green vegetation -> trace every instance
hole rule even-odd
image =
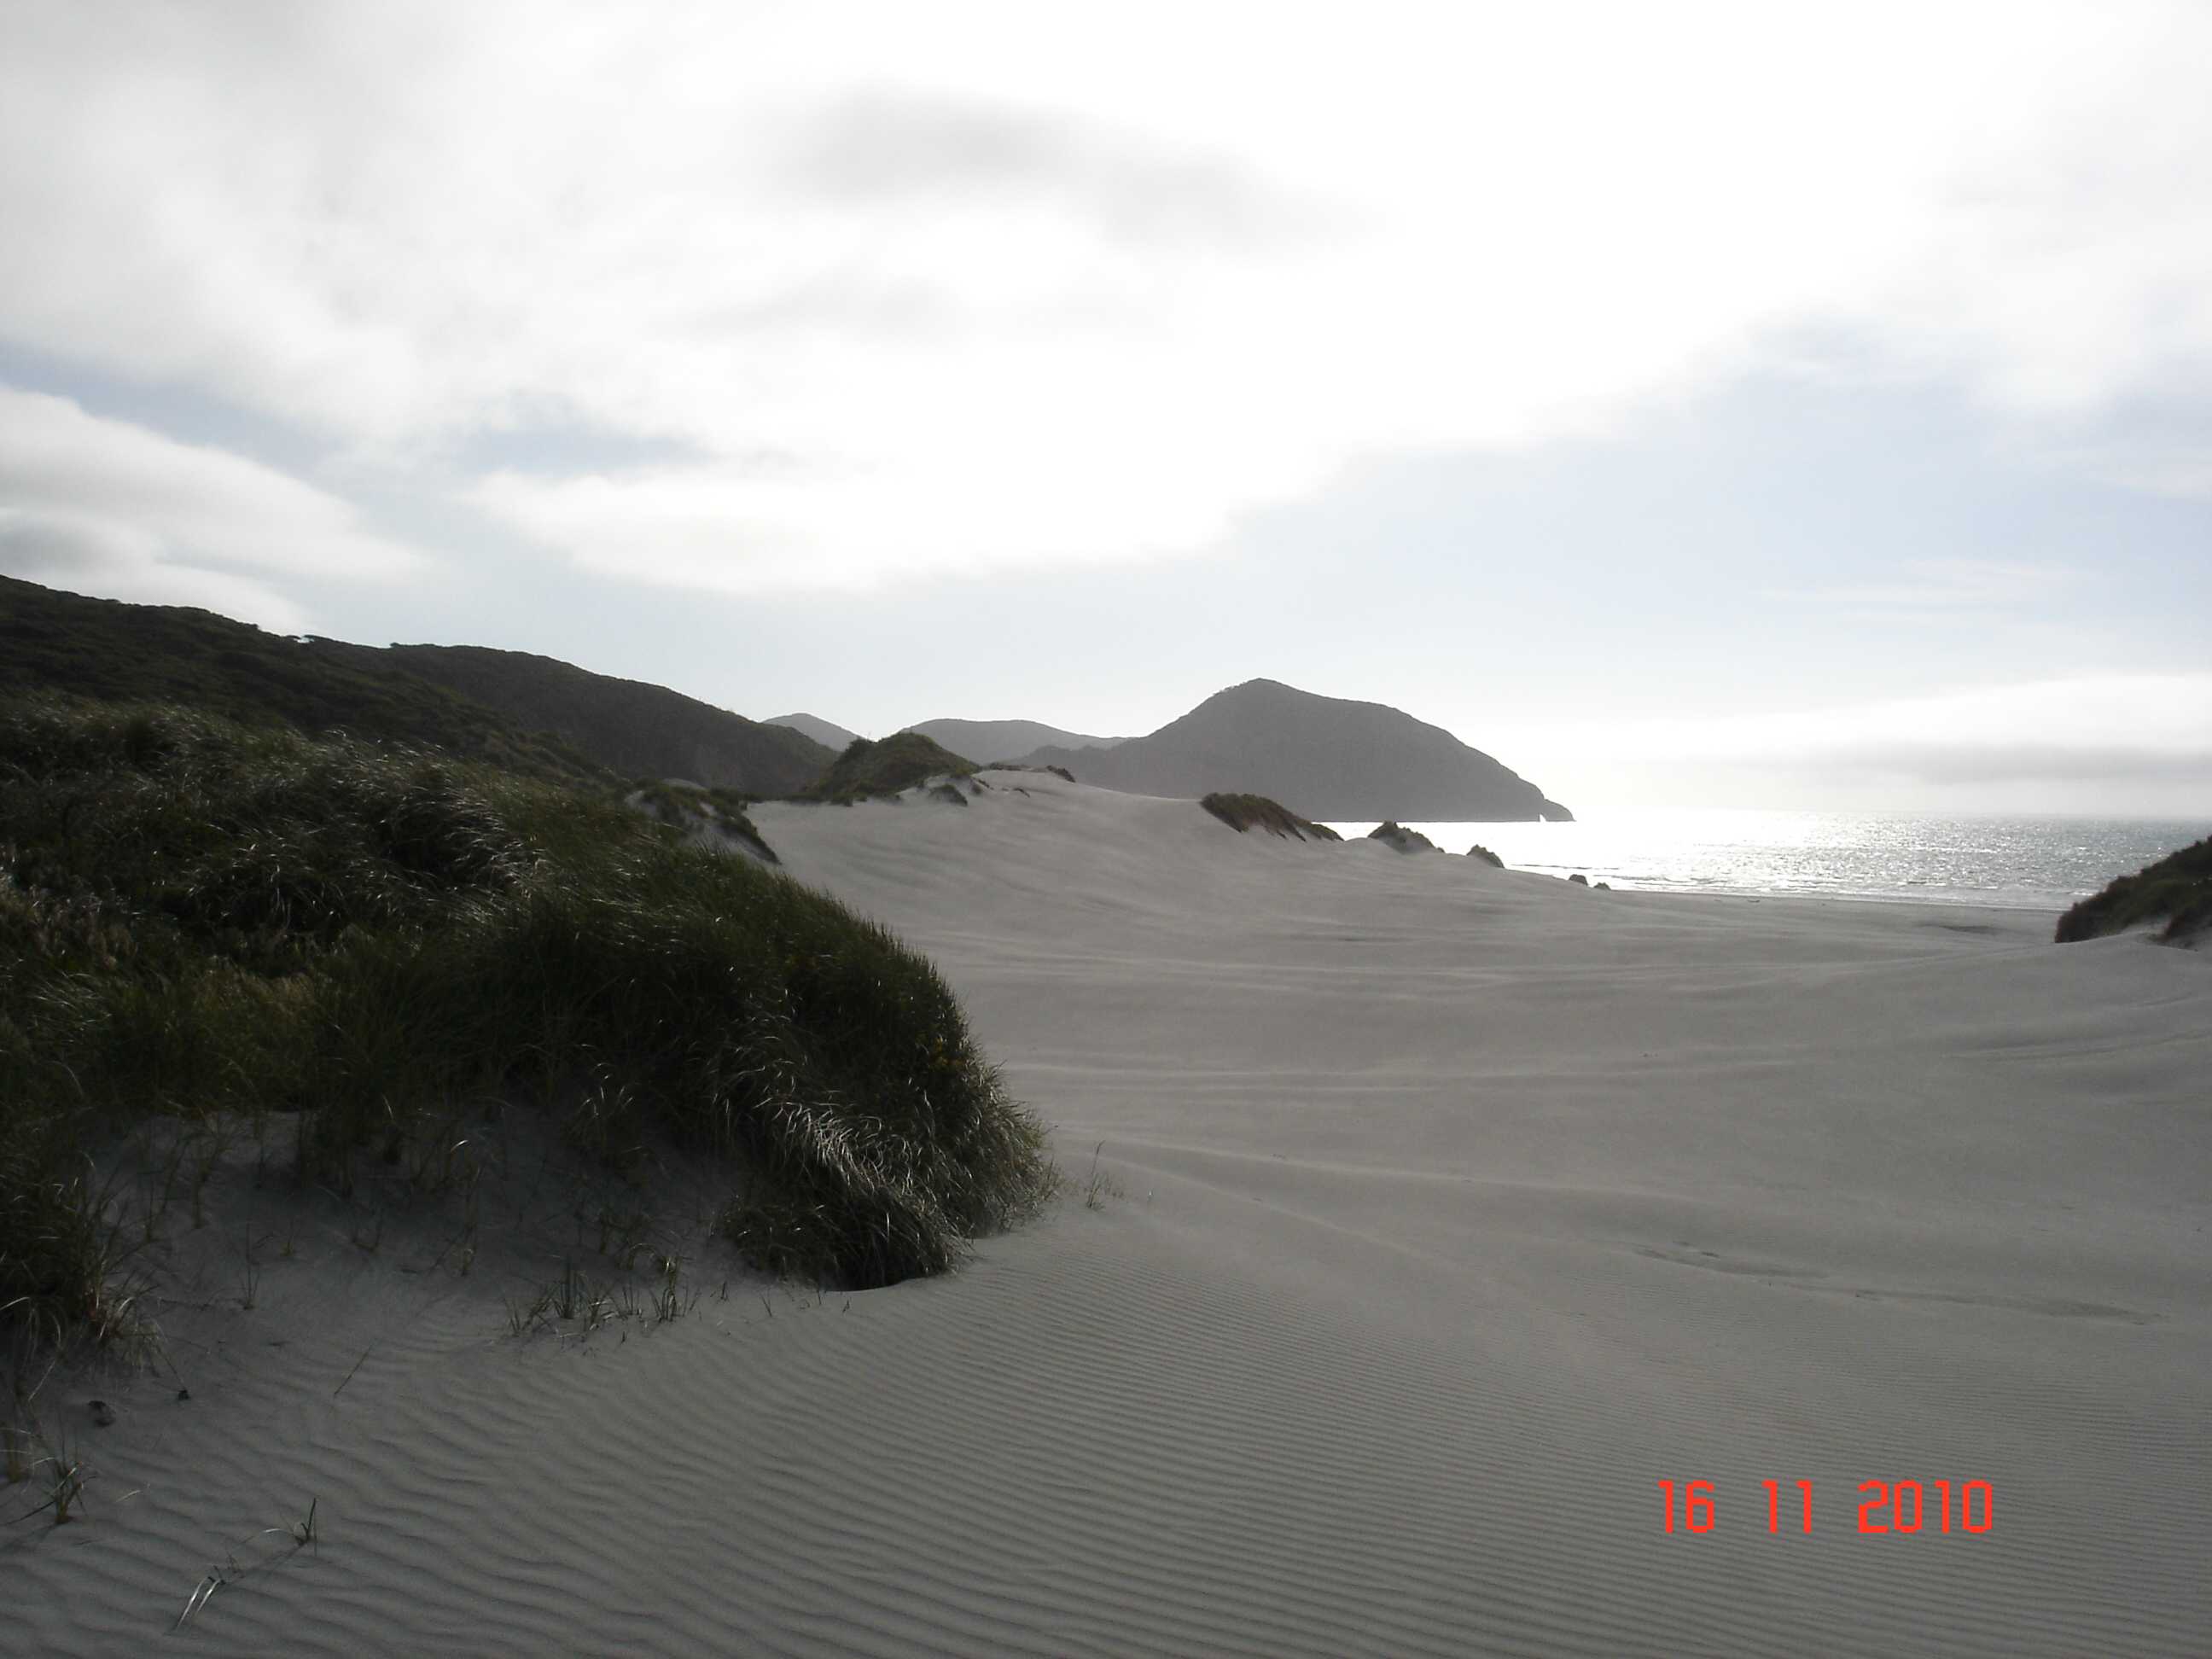
[[[1421,832],[1405,828],[1394,821],[1385,821],[1369,833],[1369,838],[1381,841],[1401,853],[1437,850],[1432,842]]]
[[[662,686],[598,674],[557,659],[520,652],[473,647],[395,645],[381,650],[317,640],[310,647],[316,653],[405,672],[472,700],[531,729],[550,732],[621,775],[683,777],[766,798],[800,789],[830,763],[834,751],[791,727],[754,721]]]
[[[1206,811],[1241,834],[1257,825],[1279,837],[1334,842],[1342,840],[1337,833],[1325,826],[1302,819],[1273,799],[1255,794],[1214,793],[1204,796],[1199,803]]]
[[[1495,867],[1502,869],[1505,867],[1502,858],[1493,851],[1480,844],[1474,844],[1469,848],[1468,856],[1478,859]]]
[[[2055,934],[2056,942],[2073,942],[2098,937],[2163,919],[2166,924],[2158,936],[2161,943],[2181,943],[2212,931],[2212,836],[2179,850],[2136,873],[2118,878],[2098,895],[2076,903],[2059,918]]]
[[[538,778],[612,786],[617,778],[567,743],[531,730],[460,695],[382,664],[380,653],[344,647],[358,657],[342,658],[203,611],[87,599],[0,576],[0,694],[44,690],[96,699],[183,703],[250,725],[283,725],[311,734],[343,729],[356,736],[427,744]]]
[[[800,787],[830,763],[831,751],[790,728],[756,723],[664,688],[599,675],[554,659],[508,650],[424,646],[380,647],[271,634],[203,611],[97,600],[0,577],[0,692],[46,689],[97,699],[179,702],[244,722],[426,744],[538,777],[611,786],[622,776],[683,776],[766,797]]]
[[[967,776],[980,769],[975,763],[956,755],[917,732],[903,732],[880,740],[854,739],[825,773],[793,799],[848,804],[861,799],[892,795],[940,775]]]
[[[948,1267],[967,1238],[1010,1223],[1042,1198],[1052,1178],[1038,1124],[1006,1095],[936,970],[880,927],[754,862],[696,848],[607,792],[572,790],[416,748],[244,726],[198,711],[0,696],[0,1324],[125,1336],[132,1317],[116,1272],[131,1241],[96,1170],[107,1152],[169,1125],[284,1122],[301,1179],[349,1193],[362,1155],[428,1159],[459,1103],[493,1097],[543,1103],[574,1143],[631,1166],[653,1137],[727,1158],[733,1187],[721,1229],[753,1263],[855,1288]]]
[[[718,787],[702,788],[684,783],[641,779],[633,788],[629,799],[661,823],[686,832],[704,830],[741,842],[766,863],[781,862],[747,815],[751,799],[734,791]]]

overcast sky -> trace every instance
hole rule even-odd
[[[283,631],[520,647],[672,686],[759,718],[800,708],[872,734],[931,716],[1024,717],[1111,734],[1146,732],[1225,685],[1256,676],[1397,705],[1452,729],[1583,811],[1663,803],[2212,814],[2212,9],[2201,4],[1498,5],[919,4],[131,4],[12,0],[0,27],[0,571],[86,593],[207,607]]]

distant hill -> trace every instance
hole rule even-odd
[[[836,752],[840,751],[861,735],[834,723],[808,714],[796,713],[772,718],[763,723],[790,728]]]
[[[37,686],[95,698],[176,701],[250,723],[281,723],[315,734],[342,727],[361,737],[428,744],[541,776],[593,780],[678,777],[757,795],[783,794],[805,787],[829,767],[836,753],[787,728],[760,725],[663,688],[602,676],[547,658],[481,647],[406,646],[383,648],[276,635],[198,609],[134,605],[78,596],[0,576],[0,690]]]
[[[317,735],[341,727],[363,738],[429,744],[538,777],[605,785],[613,781],[599,764],[571,744],[528,728],[495,710],[380,659],[373,651],[356,662],[316,651],[296,640],[194,608],[142,605],[85,597],[0,576],[0,693],[37,688],[106,701],[154,701],[189,705],[247,724],[285,726]]]
[[[380,661],[465,696],[528,728],[551,732],[626,778],[678,778],[763,797],[786,794],[805,787],[834,762],[836,752],[787,726],[757,722],[658,685],[600,675],[548,657],[480,647],[394,646],[380,649],[317,639],[307,648],[320,655],[366,666]]]
[[[1020,757],[1032,763],[1068,765],[1082,781],[1127,792],[1194,798],[1217,792],[1263,794],[1314,820],[1568,820],[1572,813],[1506,767],[1443,730],[1383,704],[1322,697],[1271,680],[1257,679],[1222,691],[1158,731],[1103,750],[1048,746]]]
[[[981,721],[938,718],[908,727],[957,752],[981,757],[984,761],[1023,759],[1036,750],[1048,746],[1072,750],[1112,748],[1127,739],[1091,736],[1066,731],[1031,720]]]

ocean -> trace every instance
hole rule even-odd
[[[1966,816],[1711,809],[1653,809],[1603,813],[1574,823],[1412,823],[1445,852],[1459,855],[1478,842],[1497,853],[1510,867],[1563,877],[1577,872],[1616,888],[1937,903],[2057,911],[2212,831],[2212,821],[2068,817]],[[1331,824],[1347,837],[1367,835],[1373,822]]]

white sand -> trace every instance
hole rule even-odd
[[[173,1311],[191,1402],[167,1379],[101,1383],[122,1419],[71,1430],[98,1472],[83,1523],[15,1526],[1,1556],[11,1647],[27,1652],[1352,1653],[2064,1655],[2212,1653],[2212,1451],[2211,957],[2124,939],[2054,948],[2046,916],[1592,891],[1461,859],[1237,836],[1194,806],[1004,773],[975,804],[759,808],[756,821],[793,871],[880,916],[939,962],[1016,1090],[1059,1126],[1059,1156],[1080,1183],[1096,1142],[1122,1196],[1067,1200],[951,1279],[822,1303],[738,1289],[674,1324],[516,1341],[498,1302],[528,1271],[514,1250],[459,1279],[414,1232],[368,1255],[325,1218],[266,1273],[261,1304]],[[1859,1481],[1990,1482],[1993,1531],[1859,1535]],[[200,1575],[255,1529],[294,1521],[313,1497],[322,1537],[312,1553],[264,1538],[240,1560],[270,1558],[164,1638]],[[1716,1483],[1714,1530],[1662,1532],[1660,1480]],[[1765,1478],[1785,1483],[1784,1534],[1766,1532]],[[1796,1531],[1797,1480],[1815,1483],[1814,1532]]]

